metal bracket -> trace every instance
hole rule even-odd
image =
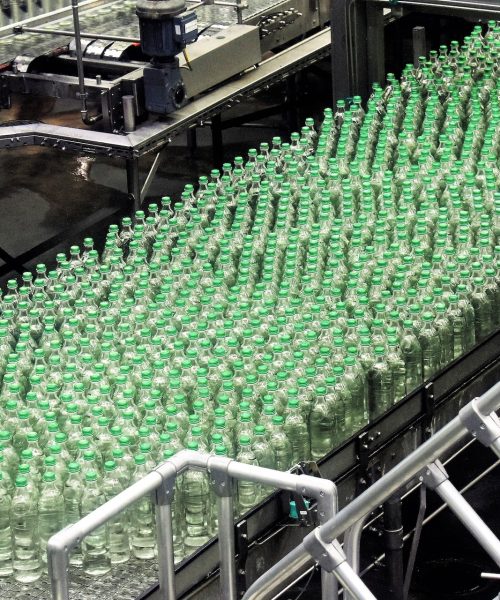
[[[159,505],[172,504],[174,497],[177,471],[174,465],[167,462],[157,469],[155,470],[162,476],[162,485],[157,488],[153,494],[153,498],[156,504]]]
[[[248,538],[247,521],[243,520],[235,525],[235,547],[238,558],[237,557],[236,571],[237,591],[240,598],[245,594],[247,588],[246,575],[246,563],[248,556]]]
[[[435,412],[436,406],[435,396],[434,391],[434,382],[430,381],[424,386],[423,393],[424,423],[424,440],[428,439],[432,436],[433,420]]]
[[[330,573],[334,571],[339,565],[346,561],[346,557],[339,543],[335,539],[332,543],[327,543],[322,540],[320,536],[319,529],[316,529],[303,539],[303,544],[304,548],[321,567],[321,568]]]
[[[356,495],[358,495],[368,487],[374,481],[373,470],[369,465],[370,459],[371,445],[374,440],[373,436],[369,432],[365,431],[360,434],[356,440],[356,453],[358,457],[359,471],[359,475],[356,482]]]
[[[232,479],[228,474],[228,469],[229,465],[232,461],[232,459],[222,456],[211,456],[208,462],[208,469],[210,476],[210,485],[215,494],[220,497],[225,497],[232,496]]]
[[[485,446],[489,447],[496,443],[500,438],[500,420],[494,412],[486,416],[481,413],[477,407],[477,399],[473,399],[467,406],[460,410],[459,415],[461,421],[466,428],[471,432],[472,436]]]
[[[449,477],[441,461],[437,460],[436,461],[428,465],[420,474],[419,478],[428,489],[435,490],[441,484],[449,479]]]
[[[304,497],[309,497],[307,487],[298,486],[297,492],[291,492],[291,498],[295,503],[299,520],[300,527],[309,527],[318,525],[318,521],[316,508],[311,508],[309,503],[306,503]],[[315,461],[302,461],[295,467],[294,472],[300,474],[322,478],[321,473]]]

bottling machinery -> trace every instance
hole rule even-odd
[[[266,52],[273,51],[320,28],[328,18],[328,1],[290,0],[269,3],[259,0],[229,2],[218,0],[189,2],[169,0],[147,0],[103,3],[92,0],[80,6],[73,0],[72,17],[68,15],[70,7],[52,11],[52,17],[33,17],[10,27],[11,33],[0,40],[0,58],[2,62],[3,104],[8,106],[10,93],[18,93],[73,98],[78,95],[82,104],[83,121],[90,125],[102,118],[106,131],[134,131],[137,121],[143,121],[150,115],[167,115],[182,107],[189,101],[217,85],[258,65]],[[87,103],[96,105],[96,114],[89,118]]]

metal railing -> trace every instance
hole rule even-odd
[[[234,529],[233,480],[250,481],[299,494],[316,500],[319,524],[325,524],[335,515],[337,508],[337,492],[335,484],[328,480],[305,475],[298,475],[241,463],[226,457],[209,455],[184,449],[146,476],[74,524],[67,527],[52,537],[47,544],[48,567],[53,600],[69,600],[69,553],[89,534],[150,493],[155,506],[159,573],[159,597],[163,600],[172,600],[176,597],[173,541],[172,510],[176,478],[187,469],[207,470],[211,486],[217,497],[221,596],[225,600],[237,600]],[[338,590],[337,578],[331,572],[322,570],[322,592],[324,598],[336,599]]]
[[[446,472],[438,458],[470,434],[500,457],[500,421],[495,413],[500,406],[500,382],[479,397],[473,400],[450,422],[326,523],[321,525],[305,537],[302,543],[252,584],[242,600],[263,600],[271,598],[282,586],[286,572],[292,569],[303,570],[314,560],[326,571],[334,574],[351,596],[359,600],[377,600],[351,567],[337,540],[346,531],[357,524],[361,526],[362,520],[393,494],[416,476],[427,486],[436,491],[500,567],[500,542],[448,479]],[[323,595],[324,600],[331,597]]]

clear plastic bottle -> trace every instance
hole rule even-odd
[[[80,465],[76,462],[70,462],[67,467],[67,476],[63,490],[64,512],[64,521],[65,526],[71,525],[79,521],[81,517],[81,500],[83,493],[84,485],[82,477]],[[78,566],[82,566],[83,560],[80,543],[72,551],[69,558],[71,565]]]
[[[110,571],[111,567],[111,563],[109,549],[109,524],[104,524],[93,531],[82,540],[83,570],[86,574],[95,577],[104,575]],[[97,471],[90,470],[85,473],[85,485],[81,500],[81,509],[82,517],[87,515],[100,506],[105,503],[105,496],[98,480]]]
[[[10,483],[4,479],[4,474],[0,472],[0,577],[6,577],[12,575],[13,571],[12,558],[12,545],[11,522],[11,503],[12,501],[10,489]]]
[[[47,570],[47,554],[46,549],[48,540],[63,528],[65,523],[64,506],[64,500],[60,490],[60,485],[57,481],[55,472],[51,471],[46,471],[43,476],[38,501],[38,526],[40,541],[41,558],[45,573]]]
[[[130,529],[130,544],[132,555],[137,558],[142,559],[150,559],[156,557],[156,541],[155,518],[152,502],[149,496],[145,496],[139,500],[129,509]],[[134,458],[135,469],[133,475],[133,481],[136,482],[148,474],[149,470],[146,466],[146,457],[141,454],[137,454]]]
[[[122,511],[121,513],[108,522],[109,530],[109,550],[110,560],[112,565],[124,563],[128,561],[130,557],[128,511]],[[122,484],[120,480],[117,465],[113,460],[104,462],[104,473],[102,485],[106,502],[123,491]]]
[[[237,493],[236,491],[238,511],[240,515],[245,513],[253,507],[258,501],[261,496],[261,491],[258,483],[241,480],[237,482]],[[239,450],[235,460],[244,464],[258,466],[257,459],[252,449],[251,440],[250,436],[242,435],[239,439]]]
[[[209,499],[210,498],[207,478],[206,473],[194,470],[189,470],[182,475],[182,492],[184,503],[186,530],[184,542],[186,552],[191,552],[208,541],[209,537],[210,510]],[[198,451],[198,444],[195,442],[189,442],[188,447],[189,450]]]
[[[36,498],[29,491],[27,478],[23,476],[18,476],[15,483],[16,488],[11,507],[11,524],[14,579],[22,583],[30,583],[38,580],[42,574],[42,564],[40,556],[40,540],[38,530],[38,519]]]

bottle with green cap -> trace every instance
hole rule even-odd
[[[84,486],[81,471],[80,464],[76,462],[70,462],[67,466],[67,476],[63,490],[64,512],[64,526],[71,525],[79,521],[81,517],[81,499],[83,494]],[[82,566],[83,560],[80,543],[71,552],[69,558],[71,565]]]
[[[269,439],[270,439],[270,444],[273,451],[275,468],[280,471],[286,471],[292,467],[292,447],[284,428],[284,424],[285,420],[283,416],[275,415],[272,420]]]
[[[181,483],[186,525],[184,542],[186,553],[191,553],[194,549],[199,547],[209,540],[209,527],[211,516],[211,509],[209,503],[209,494],[208,479],[205,472],[190,469],[182,475]],[[187,449],[195,451],[198,451],[198,445],[196,441],[192,441],[187,444]]]
[[[124,563],[128,561],[130,557],[128,511],[123,511],[108,522],[109,532],[109,552],[110,560],[112,565]],[[114,460],[109,460],[104,463],[104,471],[102,487],[106,501],[111,499],[120,493],[123,489],[119,476],[117,465]]]
[[[422,327],[418,335],[418,339],[422,350],[422,371],[423,381],[427,380],[438,371],[441,366],[441,342],[439,334],[434,325],[435,317],[431,311],[425,311],[422,316]]]
[[[256,504],[261,497],[261,490],[259,484],[254,482],[242,480],[238,480],[236,493],[237,509],[240,515],[244,514]],[[239,449],[236,458],[237,461],[249,465],[258,466],[257,459],[252,449],[252,445],[250,436],[242,435],[239,440]]]
[[[41,557],[44,570],[47,573],[47,543],[49,539],[63,528],[65,523],[64,508],[64,501],[59,484],[56,479],[56,473],[53,471],[45,471],[42,480],[38,502],[38,522]]]
[[[24,584],[36,581],[42,576],[42,565],[40,555],[40,541],[38,529],[37,499],[29,491],[27,478],[23,476],[17,476],[15,484],[15,491],[11,507],[12,557],[12,561],[15,580]]]
[[[315,392],[315,400],[312,407],[309,418],[309,432],[311,447],[311,453],[312,459],[316,461],[323,457],[331,451],[334,446],[334,442],[337,424],[336,419],[338,408],[336,405],[336,399],[334,389],[329,389],[325,386],[317,386]]]
[[[400,349],[405,368],[405,394],[409,394],[413,390],[422,383],[422,350],[418,339],[415,333],[412,319],[405,319],[403,322],[403,329],[400,341]]]
[[[292,447],[292,463],[295,464],[301,461],[309,460],[310,456],[310,440],[308,426],[304,418],[298,398],[290,397],[290,389],[289,392],[289,400],[285,412],[285,423],[284,428]]]
[[[264,425],[260,424],[255,426],[253,431],[252,446],[252,450],[257,461],[258,466],[270,469],[276,469],[275,457],[271,443],[270,436]],[[265,497],[274,491],[273,486],[261,486],[261,498]]]
[[[13,571],[12,560],[12,545],[11,522],[11,501],[12,503],[10,477],[0,470],[0,577],[6,577],[12,575]]]
[[[392,373],[387,362],[386,351],[383,346],[375,346],[374,350],[375,360],[368,374],[369,404],[369,418],[372,420],[384,413],[394,402]]]
[[[153,559],[156,555],[156,546],[155,517],[152,503],[149,496],[145,496],[136,502],[129,510],[130,528],[130,543],[132,555],[136,558],[143,559]],[[146,457],[142,454],[136,454],[134,458],[134,463],[133,482],[135,483],[147,475],[150,471],[146,465]]]
[[[111,563],[109,551],[109,524],[102,525],[83,538],[82,543],[82,554],[83,558],[82,565],[84,573],[93,576],[101,576],[109,572],[111,568]],[[82,518],[105,503],[105,495],[99,482],[97,471],[90,470],[85,473],[85,483],[81,500],[81,510]]]

